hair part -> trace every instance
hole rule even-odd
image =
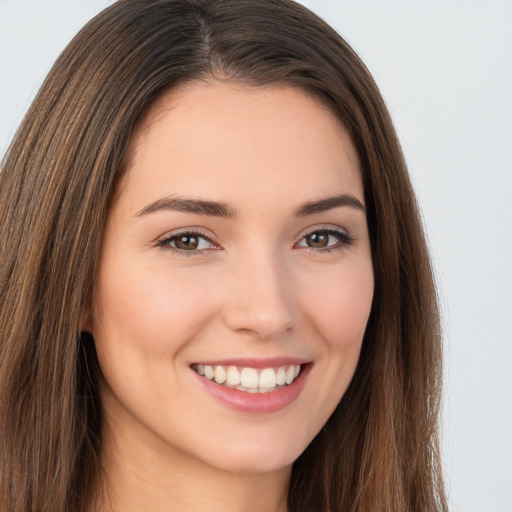
[[[372,77],[348,44],[328,25],[305,8],[288,0],[120,0],[89,22],[59,57],[29,110],[3,162],[0,177],[0,454],[0,509],[5,512],[33,512],[46,510],[89,511],[100,473],[102,414],[98,388],[99,368],[91,335],[82,332],[84,316],[92,299],[103,230],[113,192],[125,168],[127,147],[133,130],[156,99],[166,91],[185,83],[211,79],[231,81],[254,87],[280,83],[300,88],[328,106],[347,127],[358,154],[362,172],[375,278],[374,299],[357,370],[347,392],[326,425],[294,465],[287,501],[291,512],[310,512],[315,510],[371,512],[382,511],[420,512],[447,511],[439,458],[438,421],[441,379],[441,345],[436,293],[418,209],[392,122]]]

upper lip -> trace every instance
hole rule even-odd
[[[258,358],[234,358],[210,360],[201,360],[197,361],[190,366],[201,364],[211,366],[229,366],[246,367],[258,369],[270,368],[274,368],[289,365],[303,365],[312,362],[311,360],[304,358],[297,357],[281,356],[283,357],[264,358],[266,359]]]

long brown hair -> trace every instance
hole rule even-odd
[[[4,159],[0,174],[0,508],[1,512],[90,511],[92,490],[99,477],[102,416],[97,382],[99,369],[92,339],[81,331],[82,319],[93,292],[102,234],[110,198],[123,169],[123,158],[134,126],[158,96],[179,84],[213,77],[254,86],[280,82],[298,87],[323,101],[347,126],[358,153],[363,177],[375,277],[374,299],[357,370],[349,388],[327,424],[293,466],[288,498],[289,511],[427,512],[447,510],[440,467],[437,429],[441,376],[440,328],[433,277],[417,207],[397,138],[384,103],[369,72],[346,42],[328,25],[305,8],[289,0],[120,0],[88,23],[60,56],[36,97]]]

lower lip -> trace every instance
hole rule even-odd
[[[289,405],[297,399],[303,388],[311,368],[312,364],[307,364],[302,369],[300,374],[292,383],[277,390],[265,393],[251,393],[238,390],[220,385],[194,372],[206,391],[213,397],[228,407],[239,412],[257,414],[265,414],[279,411]]]

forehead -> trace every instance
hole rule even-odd
[[[286,197],[298,193],[305,195],[331,195],[336,187],[347,188],[362,199],[363,192],[357,155],[348,133],[339,119],[326,107],[316,99],[297,88],[286,86],[249,87],[230,83],[209,82],[188,84],[165,93],[152,106],[134,131],[129,147],[127,173],[122,181],[122,190],[131,184],[138,192],[175,193],[214,196],[217,200],[232,199],[228,196],[261,194]]]

